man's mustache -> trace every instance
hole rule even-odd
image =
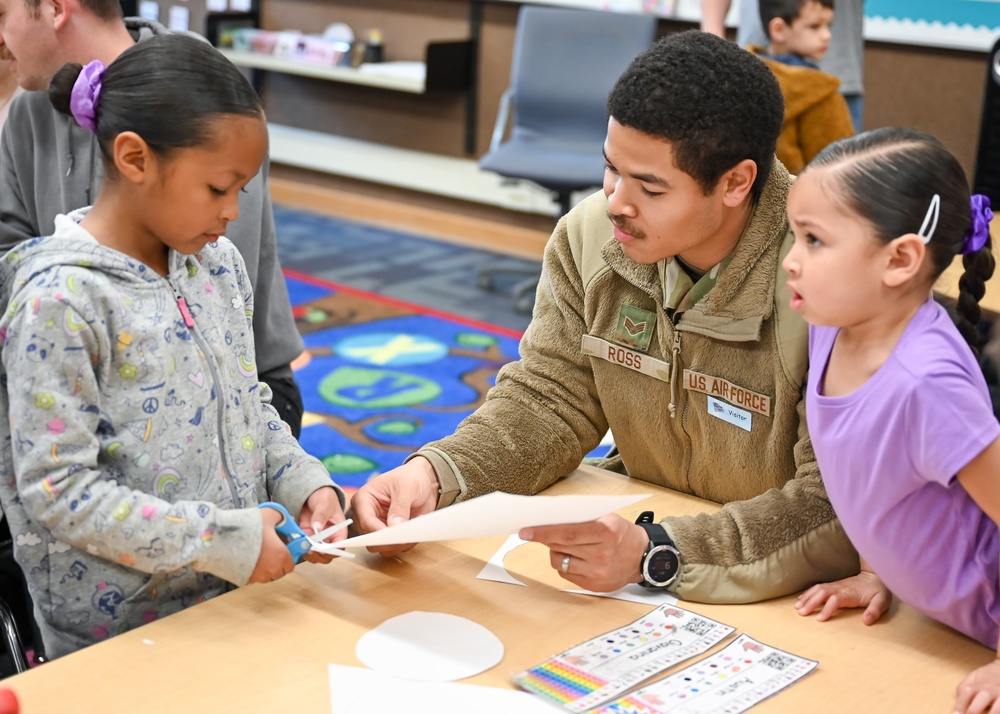
[[[620,230],[628,234],[638,238],[646,237],[642,233],[635,228],[629,225],[628,222],[622,219],[618,216],[609,212],[607,214],[609,220]]]

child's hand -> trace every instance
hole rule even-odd
[[[0,714],[18,714],[19,710],[19,703],[17,697],[11,689],[7,688],[0,688]]]
[[[996,659],[990,663],[975,670],[968,675],[957,688],[955,705],[953,710],[954,714],[978,714],[991,711],[991,706],[1000,700],[1000,660]]]
[[[283,516],[279,511],[273,508],[260,508],[259,511],[263,520],[263,531],[261,552],[253,572],[249,578],[249,583],[263,583],[276,580],[294,570],[294,561],[287,547],[275,529],[277,525],[281,523]]]
[[[865,608],[862,618],[865,625],[870,625],[877,621],[882,614],[888,610],[892,600],[892,594],[875,574],[869,571],[863,570],[857,575],[831,583],[823,583],[815,585],[800,595],[794,606],[799,615],[806,616],[822,607],[816,619],[821,622],[831,618],[842,608]]]
[[[311,535],[344,520],[345,516],[335,489],[331,487],[324,487],[317,490],[311,494],[302,508],[298,519],[300,527],[307,533]],[[331,562],[334,556],[313,551],[309,551],[302,558],[310,562],[327,563]],[[347,538],[347,529],[342,529],[331,536],[327,542],[336,542]]]

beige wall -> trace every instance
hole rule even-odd
[[[946,50],[881,43],[867,43],[865,58],[865,128],[894,125],[912,126],[934,134],[958,157],[971,180],[975,162],[987,74],[987,54]]]
[[[414,95],[271,73],[265,77],[264,94],[268,114],[272,121],[408,148],[460,157],[468,156],[464,150],[465,95],[459,91]],[[986,74],[986,54],[881,43],[868,43],[865,60],[866,128],[896,124],[913,126],[935,133],[959,158],[971,176],[974,166]],[[263,4],[262,24],[269,29],[291,28],[318,33],[332,21],[345,21],[361,34],[375,26],[384,32],[386,59],[423,59],[426,41],[464,39],[470,32],[470,0],[272,0]],[[482,154],[488,146],[499,98],[508,82],[518,4],[486,2],[482,6],[482,23],[478,69],[474,158]],[[662,34],[694,27],[690,23],[661,21]]]

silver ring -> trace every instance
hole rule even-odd
[[[562,573],[566,574],[569,570],[571,556],[567,554],[562,558],[560,569]]]

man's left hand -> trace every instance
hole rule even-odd
[[[642,557],[649,543],[648,535],[644,529],[613,513],[596,520],[584,523],[530,527],[521,530],[520,537],[525,540],[541,543],[550,549],[550,563],[563,578],[584,589],[596,592],[613,592],[630,583],[639,583]]]

